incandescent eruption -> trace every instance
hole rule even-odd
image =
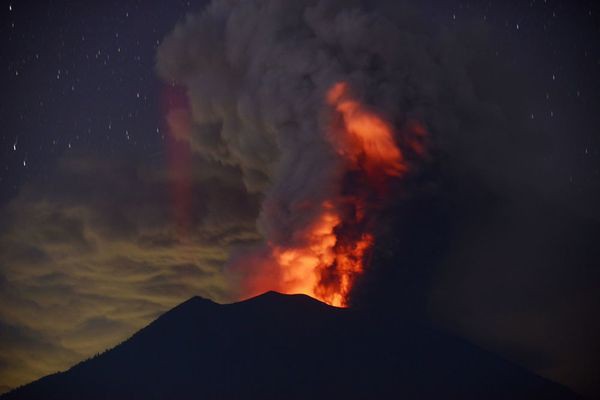
[[[378,216],[394,199],[402,182],[425,156],[428,133],[421,121],[430,121],[423,108],[432,101],[421,97],[431,82],[421,79],[422,73],[437,67],[436,58],[429,55],[428,38],[422,35],[415,41],[413,24],[390,20],[380,10],[367,7],[361,1],[305,0],[286,2],[275,0],[212,0],[201,14],[189,17],[164,40],[158,51],[158,69],[165,81],[184,88],[189,101],[189,134],[176,135],[189,142],[193,155],[209,166],[212,175],[210,191],[224,193],[214,197],[240,205],[239,225],[229,224],[230,217],[213,213],[205,218],[215,233],[205,238],[225,246],[230,256],[224,267],[235,298],[246,298],[270,290],[286,293],[304,293],[336,306],[347,306],[355,280],[368,269],[368,259],[378,234]],[[248,196],[231,198],[229,187]],[[419,46],[399,45],[413,43]]]
[[[383,201],[390,179],[400,178],[409,170],[403,154],[395,139],[391,125],[353,96],[347,82],[338,82],[327,91],[325,104],[330,114],[328,128],[324,135],[338,161],[338,173],[331,175],[329,185],[333,188],[330,197],[316,204],[306,203],[304,207],[316,208],[313,218],[306,223],[305,227],[294,232],[293,246],[282,246],[269,242],[254,265],[256,272],[244,282],[246,292],[251,295],[270,290],[277,290],[284,293],[304,293],[334,306],[343,307],[347,305],[349,294],[356,277],[364,271],[365,260],[374,241],[372,229],[373,218]],[[418,150],[422,149],[425,130],[421,125],[412,123],[411,128],[416,139],[410,142]]]

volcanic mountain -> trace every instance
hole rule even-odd
[[[239,303],[223,305],[196,296],[169,311],[121,344],[64,372],[48,376],[4,395],[2,399],[257,399],[369,399],[397,398],[408,399],[577,399],[574,393],[462,340],[420,325],[375,315],[369,312],[332,307],[304,295],[286,295],[270,292]]]

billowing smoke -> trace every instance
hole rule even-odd
[[[192,123],[189,138],[193,150],[201,156],[225,166],[240,168],[247,194],[261,193],[263,199],[257,224],[265,242],[256,248],[240,250],[233,255],[230,268],[241,280],[241,296],[269,289],[308,293],[332,304],[345,305],[355,277],[364,271],[362,264],[373,241],[373,217],[386,201],[388,181],[402,179],[425,154],[426,130],[422,122],[435,85],[423,77],[440,78],[436,71],[441,67],[429,36],[399,19],[387,18],[384,9],[368,10],[357,1],[311,0],[288,2],[274,0],[242,1],[215,0],[198,16],[190,17],[166,38],[159,49],[159,71],[168,83],[185,87],[190,101]]]
[[[345,305],[354,279],[363,271],[362,264],[373,241],[374,217],[390,200],[389,188],[419,168],[430,147],[445,146],[447,150],[466,154],[463,163],[478,163],[478,156],[462,150],[466,143],[482,144],[495,134],[491,129],[474,138],[473,129],[463,134],[463,117],[467,114],[472,127],[482,119],[499,128],[503,126],[498,108],[479,97],[468,74],[468,50],[456,44],[448,33],[437,33],[423,27],[409,10],[395,2],[378,2],[377,6],[361,1],[335,0],[213,0],[200,15],[189,17],[164,40],[158,51],[158,70],[168,84],[185,86],[190,105],[191,132],[187,136],[195,153],[214,163],[241,171],[245,193],[263,196],[257,226],[265,242],[253,249],[241,249],[233,254],[229,269],[240,279],[241,297],[267,289],[309,293],[332,304]],[[369,132],[385,131],[378,139],[358,137],[348,125],[354,117],[370,123]],[[485,164],[494,166],[494,154],[487,151]],[[480,146],[484,153],[504,137]],[[307,281],[303,270],[320,271]]]

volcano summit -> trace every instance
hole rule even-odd
[[[332,307],[304,295],[285,295],[270,292],[239,303],[222,305],[196,296],[171,310],[115,348],[75,366],[68,371],[51,375],[2,396],[2,400],[23,399],[339,399],[380,399],[384,398],[427,399],[577,399],[576,395],[560,385],[548,381],[466,342],[426,327],[374,315],[355,310]]]

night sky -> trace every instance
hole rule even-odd
[[[224,266],[237,249],[261,240],[256,227],[265,176],[249,181],[247,172],[209,152],[209,142],[180,144],[181,137],[169,137],[169,110],[187,103],[183,88],[194,62],[176,59],[185,53],[176,43],[184,32],[163,46],[163,41],[188,15],[201,13],[206,1],[35,2],[3,2],[0,131],[0,392],[69,366],[122,341],[164,311],[196,294],[223,303],[237,298]],[[434,223],[414,221],[430,252],[436,252],[429,236],[437,227],[434,216],[443,214],[447,235],[434,271],[428,269],[423,312],[435,324],[464,336],[580,393],[599,397],[600,350],[598,244],[600,235],[600,7],[592,1],[437,1],[415,2],[418,32],[441,31],[452,65],[467,64],[465,83],[455,85],[494,106],[482,111],[475,105],[457,107],[456,121],[440,113],[438,124],[451,126],[459,134],[440,135],[434,172],[439,201],[425,202],[412,215],[427,215]],[[405,305],[413,300],[396,295],[403,275],[375,268],[356,301]],[[439,102],[452,115],[455,101]],[[494,126],[481,135],[471,126]],[[181,187],[181,168],[186,168],[187,186]],[[394,216],[406,217],[400,204]],[[430,212],[422,207],[439,207],[444,211]],[[497,125],[485,115],[499,116]]]

